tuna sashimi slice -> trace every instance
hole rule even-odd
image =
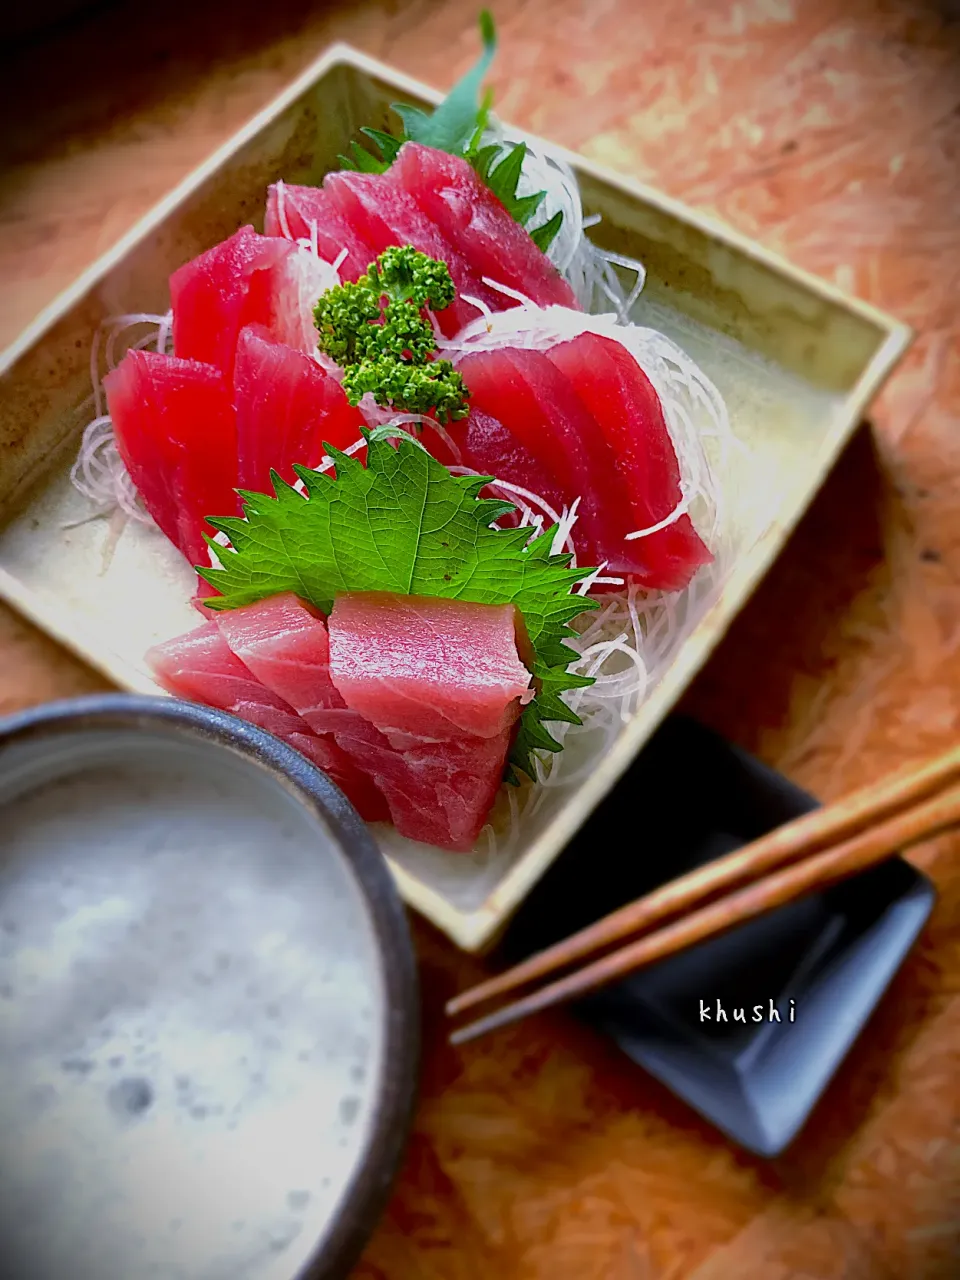
[[[387,799],[394,828],[407,838],[452,851],[467,852],[474,847],[499,790],[512,735],[511,728],[490,739],[468,735],[439,741],[393,732],[384,733],[360,718],[336,733],[338,742]]]
[[[250,226],[243,227],[229,238],[176,270],[170,278],[174,348],[178,356],[213,364],[231,378],[238,336],[245,324],[262,324],[278,340],[309,350],[316,342],[311,323],[303,313],[310,308],[300,275],[310,269],[309,255],[288,241],[256,234]],[[319,282],[316,287],[317,297],[322,290]]]
[[[120,456],[151,517],[192,564],[209,565],[209,555],[202,533],[214,534],[204,519],[240,514],[240,502],[235,490],[237,482],[237,445],[235,416],[228,389],[220,372],[210,365],[146,351],[131,350],[103,382]]]
[[[238,488],[271,494],[270,470],[276,470],[290,485],[296,482],[293,464],[316,468],[325,454],[325,443],[344,450],[358,441],[365,422],[359,410],[349,404],[340,384],[307,355],[271,339],[266,329],[254,325],[243,328],[239,337],[233,383],[237,422],[238,456]]]
[[[530,694],[530,675],[518,655],[518,613],[513,605],[476,604],[460,600],[369,592],[338,596],[329,620],[331,676],[347,705],[381,729],[439,739],[471,735],[490,739],[509,729]]]
[[[551,472],[496,419],[477,408],[472,408],[466,421],[448,424],[446,431],[456,448],[456,453],[437,432],[425,432],[422,442],[438,460],[447,466],[462,465],[480,474],[500,478],[544,500],[559,517],[569,497],[560,487]],[[508,491],[497,491],[496,497],[513,497]],[[502,523],[516,517],[501,518]]]
[[[482,300],[494,311],[503,309],[506,299],[483,284],[466,259],[441,232],[390,171],[383,174],[369,174],[345,171],[328,174],[324,182],[324,189],[347,220],[379,254],[391,245],[409,245],[435,259],[446,263],[458,295],[465,294]],[[478,316],[480,309],[458,297],[450,306],[437,313],[437,319],[443,333],[449,338]]]
[[[338,597],[329,621],[331,675],[335,686],[358,718],[338,730],[337,741],[369,775],[387,800],[395,828],[406,837],[453,850],[471,850],[494,802],[522,699],[529,697],[529,675],[517,656],[517,618],[512,606],[475,605],[466,602],[398,596],[388,593],[364,593]]]
[[[211,621],[183,636],[155,647],[146,656],[159,684],[173,695],[206,704],[235,715],[271,733],[299,751],[329,775],[365,818],[374,820],[383,816],[383,804],[331,738],[317,735],[283,698],[261,683],[250,669],[232,652],[216,621]],[[361,786],[351,795],[351,787],[359,780]],[[371,795],[374,801],[373,812],[368,808]]]
[[[337,745],[351,763],[357,779],[342,787],[368,821],[392,819],[400,830],[442,845],[450,836],[450,826],[437,811],[438,801],[434,790],[424,783],[386,737],[356,711],[349,709],[331,679],[328,631],[323,617],[294,595],[287,593],[218,616],[218,625],[229,646],[262,683],[292,706],[315,732],[325,735],[335,732]],[[449,773],[451,756],[444,757],[443,768]],[[426,817],[420,812],[420,805],[430,810]]]
[[[522,226],[510,214],[465,159],[409,141],[402,146],[389,172],[413,197],[447,240],[464,256],[477,277],[487,277],[519,291],[541,306],[555,304],[579,310],[572,289]],[[504,295],[497,309],[503,310],[517,304]]]
[[[467,354],[457,364],[470,392],[471,406],[499,420],[539,465],[550,471],[568,506],[579,496],[578,518],[572,534],[579,564],[605,565],[610,574],[631,575],[643,571],[644,563],[634,543],[623,540],[635,527],[627,487],[618,469],[614,451],[600,433],[593,418],[576,396],[572,384],[542,352],[518,348],[504,348]],[[501,478],[512,482],[512,474],[504,473]]]
[[[313,730],[326,735],[335,731],[337,746],[348,755],[359,777],[341,786],[368,820],[391,819],[402,834],[445,848],[471,849],[499,787],[511,729],[487,739],[462,735],[455,741],[431,741],[409,734],[383,733],[355,710],[349,709],[331,680],[329,638],[323,617],[290,593],[218,615],[217,624],[232,650],[261,682],[293,707]]]
[[[174,695],[201,702],[238,716],[286,741],[307,740],[314,737],[309,727],[284,700],[263,685],[247,667],[231,651],[216,621],[211,621],[182,636],[154,647],[147,653],[147,661],[161,686]]]
[[[330,678],[328,633],[322,616],[291,593],[284,593],[238,609],[218,612],[216,622],[230,650],[264,686],[296,710],[302,720],[336,750],[335,780],[367,821],[387,820],[390,815],[385,800],[367,776],[336,743],[331,733],[360,717],[348,710]]]
[[[378,254],[350,224],[323,188],[283,184],[269,186],[264,226],[267,237],[283,237],[287,235],[294,240],[315,240],[319,256],[332,264],[346,248],[348,254],[338,270],[342,280],[356,281]]]
[[[315,733],[329,733],[358,719],[358,713],[349,709],[331,679],[328,631],[323,615],[291,593],[283,593],[251,605],[217,613],[218,625],[231,650],[259,680],[293,707]]]
[[[599,335],[587,333],[549,349],[546,356],[570,380],[579,399],[590,412],[613,449],[630,495],[634,529],[648,528],[667,518],[681,501],[680,468],[656,390],[631,354],[619,343]],[[676,592],[687,585],[698,568],[713,558],[685,513],[670,525],[631,544],[645,565],[637,577],[647,587]]]

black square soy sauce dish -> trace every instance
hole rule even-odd
[[[576,1014],[613,1038],[627,1055],[745,1149],[767,1158],[779,1155],[796,1136],[922,930],[936,899],[932,882],[898,857],[838,885],[785,906],[638,972],[575,1005]],[[511,964],[569,935],[663,883],[723,855],[818,805],[814,799],[776,772],[688,718],[675,714],[664,723],[623,778],[527,898],[502,940],[501,957]],[[742,1009],[745,1023],[733,1018]]]

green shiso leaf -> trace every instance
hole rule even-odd
[[[521,168],[526,155],[526,144],[510,147],[493,144],[481,148],[480,144],[488,123],[493,93],[488,90],[480,100],[480,89],[496,51],[496,36],[492,16],[484,9],[478,17],[484,50],[479,62],[458,82],[439,106],[432,113],[408,104],[394,103],[391,108],[400,118],[403,128],[400,137],[370,128],[360,130],[373,143],[376,150],[372,153],[355,141],[351,145],[351,156],[338,156],[342,167],[365,172],[386,172],[404,141],[414,141],[467,159],[517,222],[526,227],[545,199],[545,190],[520,198],[516,194]],[[562,221],[562,212],[558,211],[547,223],[530,232],[539,249],[545,252],[557,233]]]
[[[513,508],[510,504],[477,496],[490,477],[456,477],[413,440],[401,439],[397,447],[367,432],[367,465],[325,445],[336,466],[336,477],[296,466],[307,493],[303,496],[272,472],[273,496],[242,491],[245,515],[208,521],[231,540],[232,551],[207,539],[223,567],[198,567],[199,575],[221,594],[204,602],[215,611],[236,608],[289,590],[328,614],[339,592],[376,591],[454,598],[484,604],[514,604],[522,614],[534,655],[533,670],[537,694],[524,710],[509,765],[534,777],[531,750],[560,750],[543,721],[580,722],[558,696],[564,691],[593,682],[566,672],[574,655],[566,643],[572,619],[597,603],[571,592],[588,570],[569,568],[570,556],[550,554],[552,530],[528,542],[530,529],[493,529],[491,524]]]
[[[527,150],[526,143],[520,143],[514,147],[497,151],[505,157],[493,168],[488,168],[486,183],[520,225],[526,225],[545,199],[545,191],[522,197],[517,196],[517,188]]]
[[[363,127],[360,131],[377,145],[383,157],[385,169],[394,160],[402,144],[402,140],[382,131],[367,127]]]
[[[562,211],[558,210],[546,223],[530,231],[531,237],[540,250],[545,253],[559,231],[562,223]]]
[[[592,678],[573,675],[562,665],[548,666],[537,662],[533,669],[538,692],[535,699],[525,707],[521,715],[519,730],[511,753],[506,780],[511,783],[519,782],[516,771],[521,770],[531,776],[532,752],[537,750],[554,753],[563,749],[546,727],[545,721],[558,721],[580,725],[580,719],[563,701],[559,695],[565,690],[586,687],[595,682]]]
[[[461,156],[466,155],[472,141],[475,137],[482,112],[485,117],[489,109],[478,104],[480,88],[496,53],[496,37],[492,16],[486,9],[479,14],[479,22],[484,51],[479,61],[453,88],[441,104],[433,111],[428,113],[419,108],[404,104],[393,104],[392,108],[404,123],[404,140],[408,140]]]
[[[363,172],[380,174],[386,171],[389,166],[390,161],[377,159],[371,152],[362,147],[356,140],[350,143],[351,157],[341,154],[337,156],[342,168]]]
[[[519,224],[526,226],[541,206],[546,195],[545,191],[522,197],[517,196],[517,189],[527,151],[525,142],[512,147],[504,147],[498,144],[491,144],[481,149],[475,154],[473,162],[478,173]],[[562,223],[563,212],[558,210],[547,222],[530,231],[531,237],[542,251],[546,252],[559,230]]]

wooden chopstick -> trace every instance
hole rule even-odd
[[[581,997],[622,976],[703,941],[813,891],[832,885],[960,822],[960,785],[950,788],[834,846],[780,870],[618,950],[452,1033],[450,1043],[459,1044],[572,998]]]
[[[674,880],[504,972],[465,991],[449,1001],[445,1010],[451,1016],[553,973],[683,911],[687,911],[712,896],[850,836],[912,804],[960,777],[960,746],[919,764],[909,764],[825,807],[809,812],[746,846]]]

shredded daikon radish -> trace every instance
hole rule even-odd
[[[667,527],[685,514],[689,506],[689,495],[683,495],[674,508],[666,517],[652,525],[646,527],[642,529],[633,531],[625,536],[624,541],[637,540],[652,535]]]
[[[117,448],[111,420],[108,415],[99,415],[85,429],[80,450],[71,470],[71,479],[75,487],[105,514],[117,507],[127,515],[144,523],[150,523],[150,518],[142,508],[134,485],[122,462]]]
[[[290,318],[294,328],[299,330],[299,339],[296,345],[310,352],[313,359],[330,375],[342,381],[343,371],[321,351],[313,340],[315,336],[313,313],[317,302],[323,293],[341,283],[340,268],[349,253],[343,246],[332,263],[319,254],[317,222],[310,220],[310,233],[308,237],[294,238],[286,216],[286,187],[281,179],[276,183],[277,197],[277,214],[282,237],[294,243],[301,252],[291,261],[288,272],[294,283],[295,292],[291,293],[292,314]]]
[[[583,236],[583,215],[578,183],[571,167],[539,143],[522,134],[505,131],[499,120],[493,118],[482,140],[483,146],[496,143],[509,152],[522,142],[527,149],[517,187],[518,198],[545,191],[545,198],[527,226],[531,231],[545,224],[559,211],[562,215],[561,226],[548,251],[548,256],[561,272],[565,272],[576,255]]]
[[[492,278],[484,276],[481,281],[492,289],[527,307],[533,307],[538,306],[526,294],[510,286],[505,285]],[[488,313],[488,319],[499,313]]]
[[[377,405],[372,393],[366,393],[360,400],[359,407],[369,427],[374,430],[384,426],[414,424],[429,428],[442,439],[454,457],[460,460],[460,451],[455,441],[446,428],[435,419],[418,413],[399,413],[394,409],[386,409]]]
[[[285,277],[291,283],[284,290],[280,319],[287,331],[296,337],[292,342],[298,349],[318,354],[314,316],[314,310],[321,295],[340,284],[340,277],[336,266],[328,262],[313,251],[308,241],[299,241],[285,268]]]
[[[92,342],[90,364],[95,417],[84,431],[78,455],[71,469],[70,477],[74,487],[97,508],[97,514],[106,515],[116,510],[141,523],[150,524],[151,519],[142,506],[134,484],[124,466],[118,450],[111,420],[106,412],[102,378],[116,367],[126,350],[152,347],[160,353],[169,353],[172,334],[172,314],[133,313],[128,315],[108,317],[97,331]],[[123,334],[148,325],[148,332],[134,341],[125,341],[122,354],[118,355],[118,343]],[[101,351],[106,368],[101,369]]]
[[[285,203],[285,196],[286,188],[285,184],[282,180],[278,180],[275,186],[277,194],[277,215],[283,237],[289,240],[294,240],[293,236],[286,218]]]
[[[496,142],[510,150],[523,141],[527,149],[517,187],[519,197],[546,191],[544,200],[527,227],[532,231],[543,225],[559,211],[563,215],[559,230],[546,254],[568,281],[580,306],[589,312],[612,304],[621,323],[627,323],[632,308],[644,285],[645,269],[639,261],[601,249],[585,235],[586,229],[600,222],[599,214],[584,219],[577,177],[568,163],[543,144],[520,133],[506,132],[499,120],[493,119],[483,139],[483,145]],[[624,289],[618,270],[632,273],[633,281],[629,289]]]
[[[468,294],[460,294],[461,301],[465,302],[475,307],[485,316],[489,316],[493,313],[487,303],[480,299]],[[439,327],[432,312],[429,312],[430,317],[436,333],[440,332]]]

